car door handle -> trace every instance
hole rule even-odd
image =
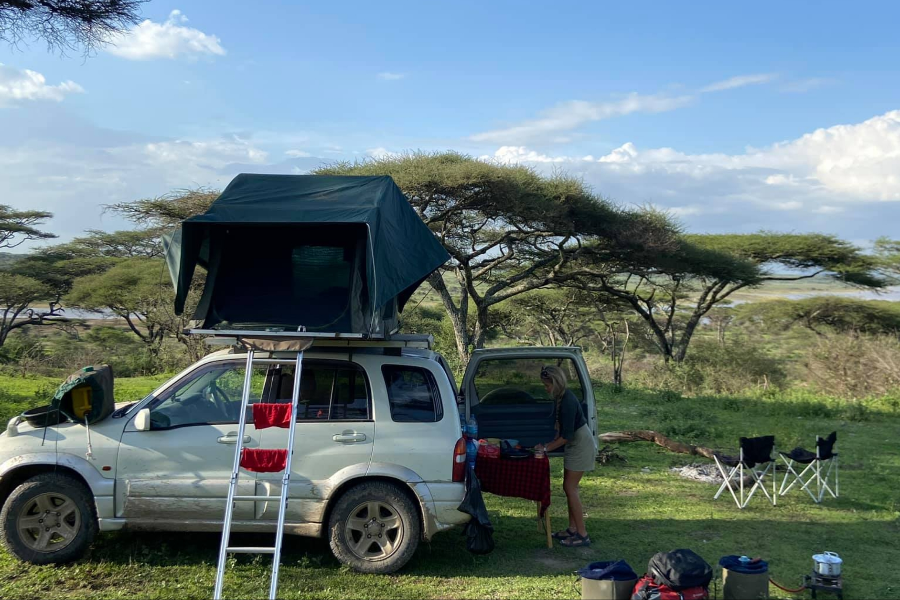
[[[238,436],[237,432],[230,432],[225,435],[217,438],[217,442],[221,444],[236,444],[237,442]],[[251,437],[249,435],[245,435],[243,439],[243,443],[247,444],[251,441]]]
[[[335,434],[332,439],[336,442],[341,443],[351,443],[362,442],[367,439],[365,434],[352,431],[345,431],[339,434]]]

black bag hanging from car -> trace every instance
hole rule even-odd
[[[667,586],[676,591],[697,587],[708,587],[711,581],[713,573],[712,568],[704,559],[689,549],[679,549],[669,552],[659,552],[651,558],[648,565],[648,572],[657,584]]]
[[[469,468],[466,477],[466,495],[457,510],[471,515],[471,519],[464,529],[464,534],[467,538],[466,546],[468,551],[474,554],[487,554],[493,551],[495,545],[492,537],[493,527],[490,521],[483,499],[480,482],[475,474],[473,469]]]

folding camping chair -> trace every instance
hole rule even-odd
[[[816,449],[815,453],[800,447],[795,448],[789,453],[780,452],[787,469],[778,495],[784,495],[797,483],[801,483],[801,489],[805,490],[816,503],[820,503],[824,497],[826,490],[832,497],[837,498],[839,494],[838,461],[838,455],[834,450],[837,435],[835,430],[826,439],[816,435]],[[794,468],[794,462],[807,466],[798,474]],[[833,469],[834,473],[834,491],[829,484],[829,480]],[[828,468],[823,478],[822,474],[824,462],[828,462]],[[816,494],[810,488],[814,481],[816,485]],[[792,474],[793,478],[788,485],[788,480]]]
[[[738,458],[724,456],[718,453],[714,454],[716,464],[724,479],[723,483],[713,498],[718,499],[727,487],[738,507],[744,509],[758,488],[772,504],[776,506],[776,461],[772,457],[775,441],[775,436],[763,436],[752,438],[740,437],[740,449]],[[771,470],[773,494],[771,496],[766,489],[764,480]],[[749,491],[745,493],[744,479],[745,469],[754,483]],[[757,467],[764,464],[765,468],[760,471]],[[733,485],[740,487],[737,494]],[[738,481],[732,481],[736,476]]]

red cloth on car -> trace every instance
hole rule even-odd
[[[287,449],[258,449],[244,448],[241,455],[240,466],[248,471],[264,473],[278,472],[285,470],[287,459]]]
[[[291,423],[291,404],[259,403],[252,404],[252,410],[254,425],[257,430],[272,427],[289,428]]]
[[[549,458],[497,459],[477,456],[475,470],[483,491],[503,496],[518,497],[541,503],[541,516],[551,504],[550,481],[550,463]]]

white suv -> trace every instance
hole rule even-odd
[[[285,532],[328,539],[337,559],[361,572],[395,572],[411,558],[421,540],[469,519],[456,509],[464,495],[465,446],[461,439],[459,410],[477,415],[481,437],[516,437],[525,447],[552,439],[554,404],[546,398],[538,377],[540,365],[551,362],[568,365],[573,389],[583,400],[596,433],[592,391],[580,351],[575,348],[532,348],[480,351],[474,354],[460,394],[443,358],[409,339],[357,347],[315,347],[305,352]],[[89,435],[83,424],[67,423],[37,429],[14,418],[0,438],[0,525],[4,546],[20,559],[39,564],[67,562],[83,555],[98,531],[127,530],[220,531],[234,456],[246,354],[225,349],[204,358],[137,403],[119,406],[112,416],[90,427]],[[256,353],[250,400],[275,402],[291,399],[295,354]],[[277,502],[238,502],[234,509],[234,531],[275,531]],[[282,474],[241,472],[237,495],[279,495]],[[248,448],[286,448],[287,429],[255,429],[250,418],[243,439]],[[138,429],[136,415],[149,409],[149,430]]]

